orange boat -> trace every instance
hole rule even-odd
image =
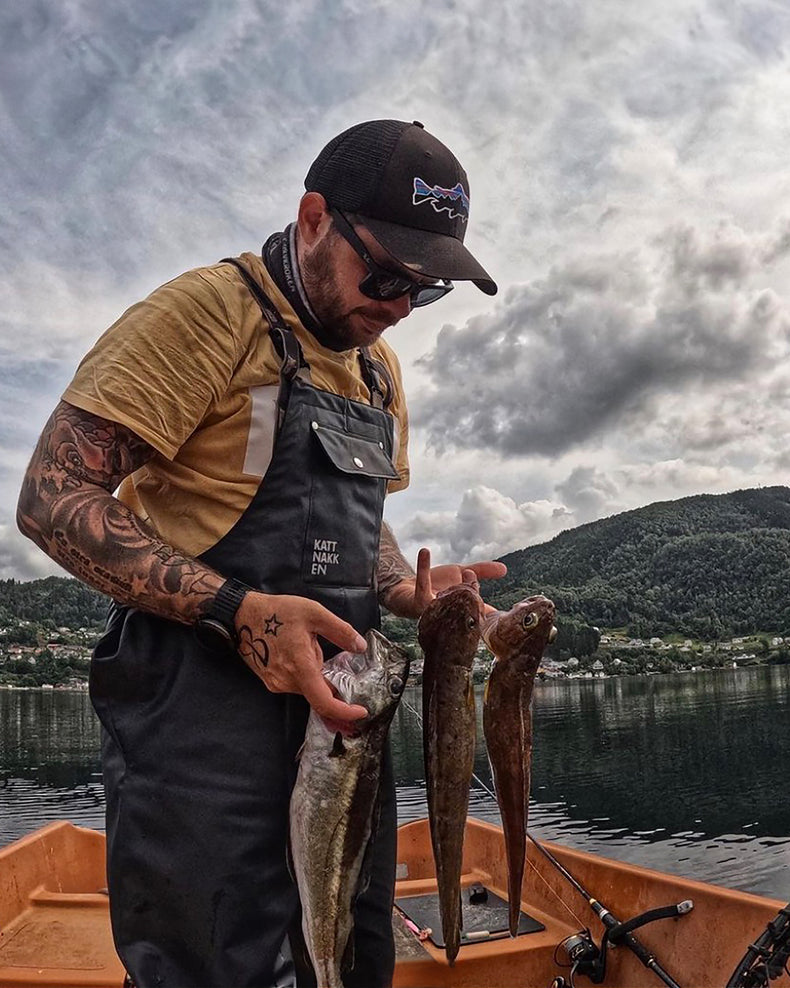
[[[436,886],[427,820],[406,824],[399,829],[397,901],[409,918],[396,906],[393,919],[398,955],[394,985],[398,988],[487,988],[548,988],[558,977],[578,988],[592,983],[579,966],[572,980],[569,953],[590,952],[600,947],[604,926],[593,908],[535,847],[530,847],[522,891],[523,926],[532,930],[512,939],[497,928],[498,902],[505,897],[506,881],[502,832],[495,826],[472,819],[467,822],[462,883],[464,903],[465,937],[454,966],[447,965],[443,949],[418,936],[420,908],[428,907]],[[124,974],[112,944],[106,888],[104,835],[58,821],[0,850],[0,988],[105,988],[121,988]],[[668,904],[693,899],[693,909],[678,917],[659,919],[635,931],[640,941],[682,988],[724,987],[749,947],[780,912],[783,902],[680,878],[546,843],[545,847],[574,878],[622,920]],[[608,947],[603,985],[624,988],[661,985],[660,979],[623,945]],[[790,976],[784,971],[772,984],[790,987]],[[577,936],[587,927],[592,932],[589,941]],[[786,957],[775,958],[781,971]],[[740,981],[743,986],[768,982]]]

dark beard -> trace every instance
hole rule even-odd
[[[333,246],[340,236],[332,231],[316,247],[309,255],[303,258],[300,269],[302,283],[312,310],[320,325],[311,330],[323,346],[336,352],[341,352],[371,345],[372,339],[369,333],[362,331],[350,321],[355,316],[378,322],[383,329],[397,322],[384,305],[371,300],[350,310],[345,307],[338,285],[338,278],[333,260]]]
[[[348,315],[343,310],[332,263],[332,246],[338,235],[333,232],[323,239],[310,254],[303,258],[300,267],[302,282],[311,307],[319,322],[314,334],[322,345],[336,352],[341,352],[355,348],[358,344],[354,340],[348,321]]]

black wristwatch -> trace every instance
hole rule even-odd
[[[236,650],[238,646],[238,637],[235,625],[235,616],[245,596],[252,588],[234,579],[229,579],[220,588],[206,613],[194,625],[195,634],[199,643],[207,648],[215,649]]]

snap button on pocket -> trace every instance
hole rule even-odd
[[[360,469],[364,467],[364,463],[360,458],[355,456],[354,458],[353,456],[353,463]]]

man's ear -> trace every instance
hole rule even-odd
[[[326,201],[320,193],[314,192],[307,192],[300,201],[297,222],[298,230],[303,244],[307,247],[311,247],[321,240],[331,226],[332,221]]]

